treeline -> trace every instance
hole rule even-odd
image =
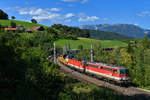
[[[142,87],[150,87],[150,53],[150,40],[145,36],[144,38],[140,40],[136,40],[128,41],[128,47],[125,48],[115,47],[113,51],[107,51],[103,50],[103,49],[100,44],[96,45],[94,45],[94,60],[97,62],[104,62],[106,63],[119,65],[129,68],[129,69],[131,76],[131,81],[137,85],[137,86]],[[89,60],[90,58],[90,51],[84,49],[80,51],[76,57]]]
[[[57,33],[57,34],[59,38],[72,39],[77,39],[77,37],[83,37],[87,38],[90,37],[89,31],[87,30],[83,30],[79,28],[75,27],[71,27],[64,25],[59,24],[56,24],[52,25],[49,29],[48,27],[48,32],[52,31],[53,32]]]

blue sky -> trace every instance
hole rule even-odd
[[[106,23],[111,24],[133,24],[138,25],[144,28],[150,29],[150,0],[1,0],[0,5],[0,9],[1,9],[8,13],[9,16],[15,16],[16,20],[20,20],[29,21],[33,18],[34,18],[41,24],[48,25],[48,26],[56,23],[57,24],[59,23],[72,26],[78,26],[88,24],[102,24]]]

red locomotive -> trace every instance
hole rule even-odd
[[[109,65],[104,63],[93,63],[79,60],[75,59],[62,56],[58,58],[60,61],[69,66],[73,68],[77,69],[86,73],[89,73],[94,75],[98,77],[105,78],[105,79],[114,81],[118,83],[129,84],[130,82],[130,78],[128,69],[124,67],[118,67],[113,65]]]

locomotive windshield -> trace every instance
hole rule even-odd
[[[86,61],[82,61],[82,65],[85,66],[87,66],[87,62]]]
[[[121,75],[128,75],[129,74],[129,70],[127,69],[120,69],[119,71]]]

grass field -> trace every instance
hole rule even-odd
[[[0,20],[0,24],[2,25],[6,25],[10,26],[10,22],[12,21],[16,23],[18,25],[22,25],[26,28],[29,28],[37,26],[43,26],[43,25],[31,23],[23,21],[11,20]],[[46,27],[45,25],[44,27]]]
[[[80,38],[77,40],[68,40],[64,39],[58,40],[56,42],[56,46],[59,47],[63,47],[67,44],[70,43],[71,48],[73,49],[77,49],[79,45],[83,45],[84,48],[90,48],[90,44],[92,43],[93,44],[99,44],[103,47],[105,48],[110,47],[125,47],[128,45],[125,43],[120,41],[114,40],[98,40],[86,38]]]

